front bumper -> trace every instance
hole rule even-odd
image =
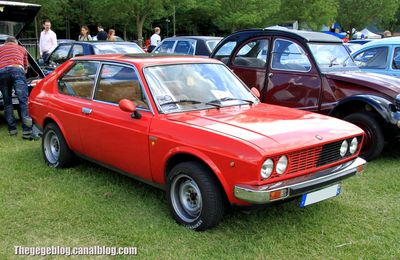
[[[313,191],[317,190],[345,179],[363,171],[366,163],[365,159],[359,158],[328,169],[314,173],[305,175],[275,183],[273,183],[261,186],[241,185],[236,185],[234,188],[234,196],[238,199],[256,204],[266,204],[274,201],[288,199],[286,198],[294,197]],[[275,194],[281,194],[278,196]]]

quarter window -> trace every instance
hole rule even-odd
[[[134,69],[129,67],[124,66],[112,65],[103,65],[101,70],[99,82],[96,89],[94,99],[101,101],[117,104],[120,100],[124,99],[128,99],[132,101],[139,107],[147,109],[149,108],[148,104],[145,97],[138,79],[138,76]]]
[[[259,39],[250,42],[240,48],[238,52],[234,58],[233,63],[234,65],[241,66],[259,68],[264,68],[267,60],[268,50],[268,40],[264,39]]]
[[[281,39],[276,39],[274,43],[272,55],[272,63],[271,65],[272,69],[281,70],[293,71],[306,72],[310,71],[311,67],[311,64],[305,52],[302,47],[293,41]]]
[[[94,86],[96,74],[99,64],[96,62],[76,62],[69,71],[60,78],[58,82],[58,89],[59,93],[87,99],[91,98],[92,91]]]
[[[371,69],[385,69],[387,64],[388,51],[388,47],[379,47],[375,48],[372,48],[364,51],[356,55],[354,59],[356,63],[360,68]]]

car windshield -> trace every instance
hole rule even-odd
[[[210,40],[206,41],[206,44],[210,52],[212,52],[217,45],[220,41],[221,40]]]
[[[233,73],[222,64],[195,63],[193,64],[181,64],[152,66],[144,69],[144,73],[150,89],[158,108],[161,113],[173,113],[178,112],[222,107],[226,106],[243,105],[253,104],[258,101]]]
[[[136,43],[124,44],[113,43],[107,44],[101,43],[103,44],[94,44],[93,46],[95,54],[129,54],[144,53],[144,52]]]
[[[348,51],[345,48],[343,44],[318,43],[310,43],[309,46],[314,57],[319,67],[322,72],[327,71],[353,70],[358,70],[357,66],[354,62]]]

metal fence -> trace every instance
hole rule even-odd
[[[38,42],[38,39],[36,38],[21,38],[23,39],[19,39],[19,40],[23,46],[24,46],[34,59],[36,59],[40,58]]]

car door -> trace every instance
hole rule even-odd
[[[86,108],[86,117],[85,121],[82,125],[82,141],[85,151],[86,156],[104,164],[142,178],[150,180],[151,178],[149,156],[149,148],[148,133],[153,114],[148,104],[149,104],[138,74],[136,70],[133,66],[110,63],[104,63],[101,68],[98,81],[95,90],[91,106]],[[138,110],[141,115],[140,119],[131,118],[131,114],[123,111],[119,108],[118,104],[121,99],[128,99],[133,101],[136,105]]]
[[[379,46],[377,47],[372,47],[364,50],[360,50],[354,57],[355,62],[360,69],[367,72],[371,72],[384,74],[388,74],[389,52],[389,46]]]
[[[82,128],[80,127],[84,124],[87,117],[85,113],[85,109],[90,109],[91,105],[91,98],[95,83],[96,76],[99,68],[99,62],[79,61],[75,61],[71,68],[60,77],[57,82],[58,91],[54,94],[57,101],[57,108],[54,113],[58,113],[55,115],[63,124],[62,126],[67,136],[66,138],[69,142],[70,148],[78,153],[83,154],[84,152],[81,140],[82,136],[81,134]]]
[[[263,37],[249,40],[237,48],[235,52],[230,61],[230,67],[239,78],[250,88],[255,87],[260,90],[261,93],[263,93],[265,84],[266,72],[266,65],[268,60],[270,37]]]
[[[264,92],[263,102],[312,111],[318,111],[319,103],[319,99],[321,88],[321,79],[317,69],[310,60],[304,48],[295,40],[283,38],[274,38],[271,54],[270,62],[268,68],[268,74],[266,78],[266,92]]]

